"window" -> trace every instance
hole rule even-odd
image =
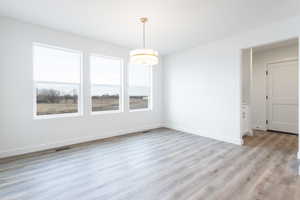
[[[33,48],[34,54],[33,53],[34,73],[34,115],[38,117],[46,116],[50,116],[77,114],[81,113],[80,103],[81,89],[81,69],[82,57],[81,53],[77,51],[69,50],[37,44],[33,44]]]
[[[90,58],[90,67],[91,89],[91,108],[92,112],[115,111],[122,111],[122,103],[121,99],[122,91],[122,60],[118,58],[113,58],[93,55]]]
[[[151,109],[151,105],[152,75],[152,68],[151,66],[139,65],[130,65],[129,68],[129,106],[130,110],[149,109]]]

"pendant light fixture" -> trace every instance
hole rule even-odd
[[[145,35],[145,25],[147,21],[148,23],[148,18],[140,18],[140,20],[143,26],[143,47],[140,49],[138,49],[130,51],[130,63],[133,64],[139,64],[152,66],[158,64],[159,60],[158,56],[158,52],[155,51],[151,49],[146,48]]]

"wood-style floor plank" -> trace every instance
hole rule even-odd
[[[0,200],[107,200],[156,200],[160,199],[167,200],[263,200],[296,200],[300,199],[300,180],[298,176],[298,163],[296,159],[296,154],[298,147],[298,136],[266,132],[256,132],[254,137],[246,137],[244,147],[167,129],[157,129],[146,133],[137,133],[74,146],[70,149],[64,151],[43,153],[21,157],[17,159],[6,159],[0,160]]]

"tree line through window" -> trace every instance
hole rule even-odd
[[[34,104],[34,115],[37,117],[42,116],[52,116],[74,114],[82,115],[82,75],[82,69],[83,65],[82,58],[82,52],[73,50],[65,49],[39,44],[33,44],[33,51],[34,75],[34,91],[35,97]],[[124,105],[123,83],[124,77],[128,78],[128,84],[129,110],[151,109],[151,90],[152,68],[148,66],[141,66],[129,65],[127,76],[125,76],[122,59],[102,56],[98,55],[89,55],[90,103],[90,111],[93,113],[116,112],[122,112]]]
[[[78,113],[78,93],[79,89],[76,87],[62,85],[48,84],[50,83],[44,84],[42,84],[38,83],[36,88],[37,100],[37,115],[63,114],[66,113]]]

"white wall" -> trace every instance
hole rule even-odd
[[[122,57],[127,62],[128,49],[66,33],[56,31],[37,26],[19,22],[6,18],[0,18],[0,104],[0,157],[4,157],[24,153],[75,143],[127,133],[157,127],[161,125],[161,81],[160,65],[154,68],[154,108],[152,112],[133,112],[129,113],[128,110],[120,114],[112,114],[91,116],[87,112],[88,92],[87,94],[88,84],[87,76],[84,76],[84,105],[85,111],[84,116],[80,117],[38,120],[33,120],[33,78],[32,55],[32,42],[38,42],[68,48],[80,50],[86,53],[96,53],[105,55]],[[87,73],[88,68],[84,65],[84,73]],[[127,101],[125,97],[125,105],[127,105]]]
[[[266,66],[268,63],[282,60],[292,58],[298,58],[298,43],[293,45],[283,46],[267,50],[259,51],[254,51],[253,56],[253,84],[251,97],[252,107],[252,128],[257,129],[266,130],[266,102],[265,98],[266,94],[266,74],[265,76]]]
[[[249,105],[250,103],[250,99],[251,83],[251,79],[252,79],[251,75],[252,69],[251,70],[252,59],[252,52],[250,48],[242,50],[242,63],[241,67],[242,75],[241,77],[242,81],[242,103]]]
[[[251,115],[249,111],[250,111],[251,103],[250,98],[252,74],[252,50],[253,49],[249,48],[247,49],[243,49],[241,53],[242,53],[241,62],[241,71],[242,97],[242,104],[241,109],[242,107],[241,113],[242,117],[241,126],[241,135],[243,136],[248,135],[252,136],[251,123]]]
[[[238,144],[242,143],[240,129],[241,82],[240,78],[241,72],[241,49],[249,48],[255,46],[288,39],[300,36],[300,17],[294,17],[294,18],[276,23],[222,40],[213,42],[171,55],[166,57],[164,61],[164,77],[165,124],[169,127],[178,129],[200,135]]]

